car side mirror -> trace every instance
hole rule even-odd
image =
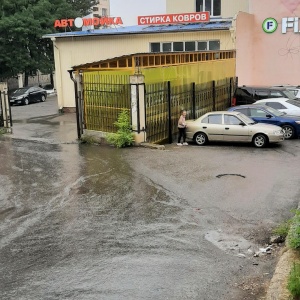
[[[268,114],[265,116],[268,118],[272,118],[272,115]]]
[[[239,125],[244,126],[246,125],[244,122],[240,122]]]

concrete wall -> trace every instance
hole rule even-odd
[[[224,18],[230,18],[235,16],[239,11],[248,12],[249,12],[249,0],[221,0],[221,17]],[[167,13],[176,13],[195,12],[196,10],[196,0],[184,0],[186,1],[178,0],[166,0],[167,8],[166,14]]]
[[[237,66],[236,75],[239,79],[239,84],[245,84],[253,82],[253,72],[248,69],[250,64],[251,68],[253,68],[252,63],[255,59],[256,53],[256,47],[253,42],[254,15],[240,12],[237,17],[235,27],[237,39],[236,46],[236,58]]]
[[[237,52],[237,74],[240,84],[264,85],[287,84],[300,85],[299,69],[300,71],[300,44],[299,33],[295,33],[293,28],[288,28],[287,33],[282,34],[282,18],[300,16],[300,1],[278,0],[252,0],[249,11],[253,14],[252,18],[244,14],[240,14],[237,21],[237,34],[236,38]],[[273,33],[265,33],[262,28],[262,24],[265,19],[270,17],[275,18],[278,23],[278,29]]]
[[[136,35],[112,36],[91,37],[69,38],[59,38],[54,41],[55,69],[56,71],[56,86],[58,98],[58,108],[65,107],[75,107],[74,92],[74,87],[67,71],[77,65],[103,60],[129,54],[149,52],[151,42],[176,41],[196,41],[215,40],[219,38],[221,50],[230,50],[234,49],[234,42],[229,31],[212,31],[208,32],[174,33],[158,34]]]

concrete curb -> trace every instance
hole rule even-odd
[[[136,146],[147,148],[161,150],[165,150],[165,146],[164,145],[160,145],[149,143],[138,143],[140,144],[136,144]]]
[[[266,300],[286,300],[291,298],[291,294],[289,292],[287,288],[288,278],[292,267],[294,262],[299,260],[299,254],[294,250],[290,249],[286,246],[280,253],[280,258],[278,262],[273,276],[267,291]],[[300,202],[297,208],[297,210],[300,210]]]
[[[266,300],[285,300],[290,299],[291,296],[287,288],[288,279],[290,271],[294,262],[298,259],[295,251],[285,247],[280,254],[280,258],[278,262],[273,276],[268,289],[266,297]]]

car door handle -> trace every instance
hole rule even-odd
[[[201,127],[204,129],[207,129],[207,127],[205,126]]]
[[[231,128],[226,127],[225,130],[229,130]]]

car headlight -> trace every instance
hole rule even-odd
[[[300,124],[300,121],[295,121],[295,123]]]
[[[276,130],[272,132],[274,133],[272,134],[277,135],[282,135],[283,134],[283,130]]]
[[[18,100],[24,99],[23,98],[23,96],[19,96],[15,99]]]

